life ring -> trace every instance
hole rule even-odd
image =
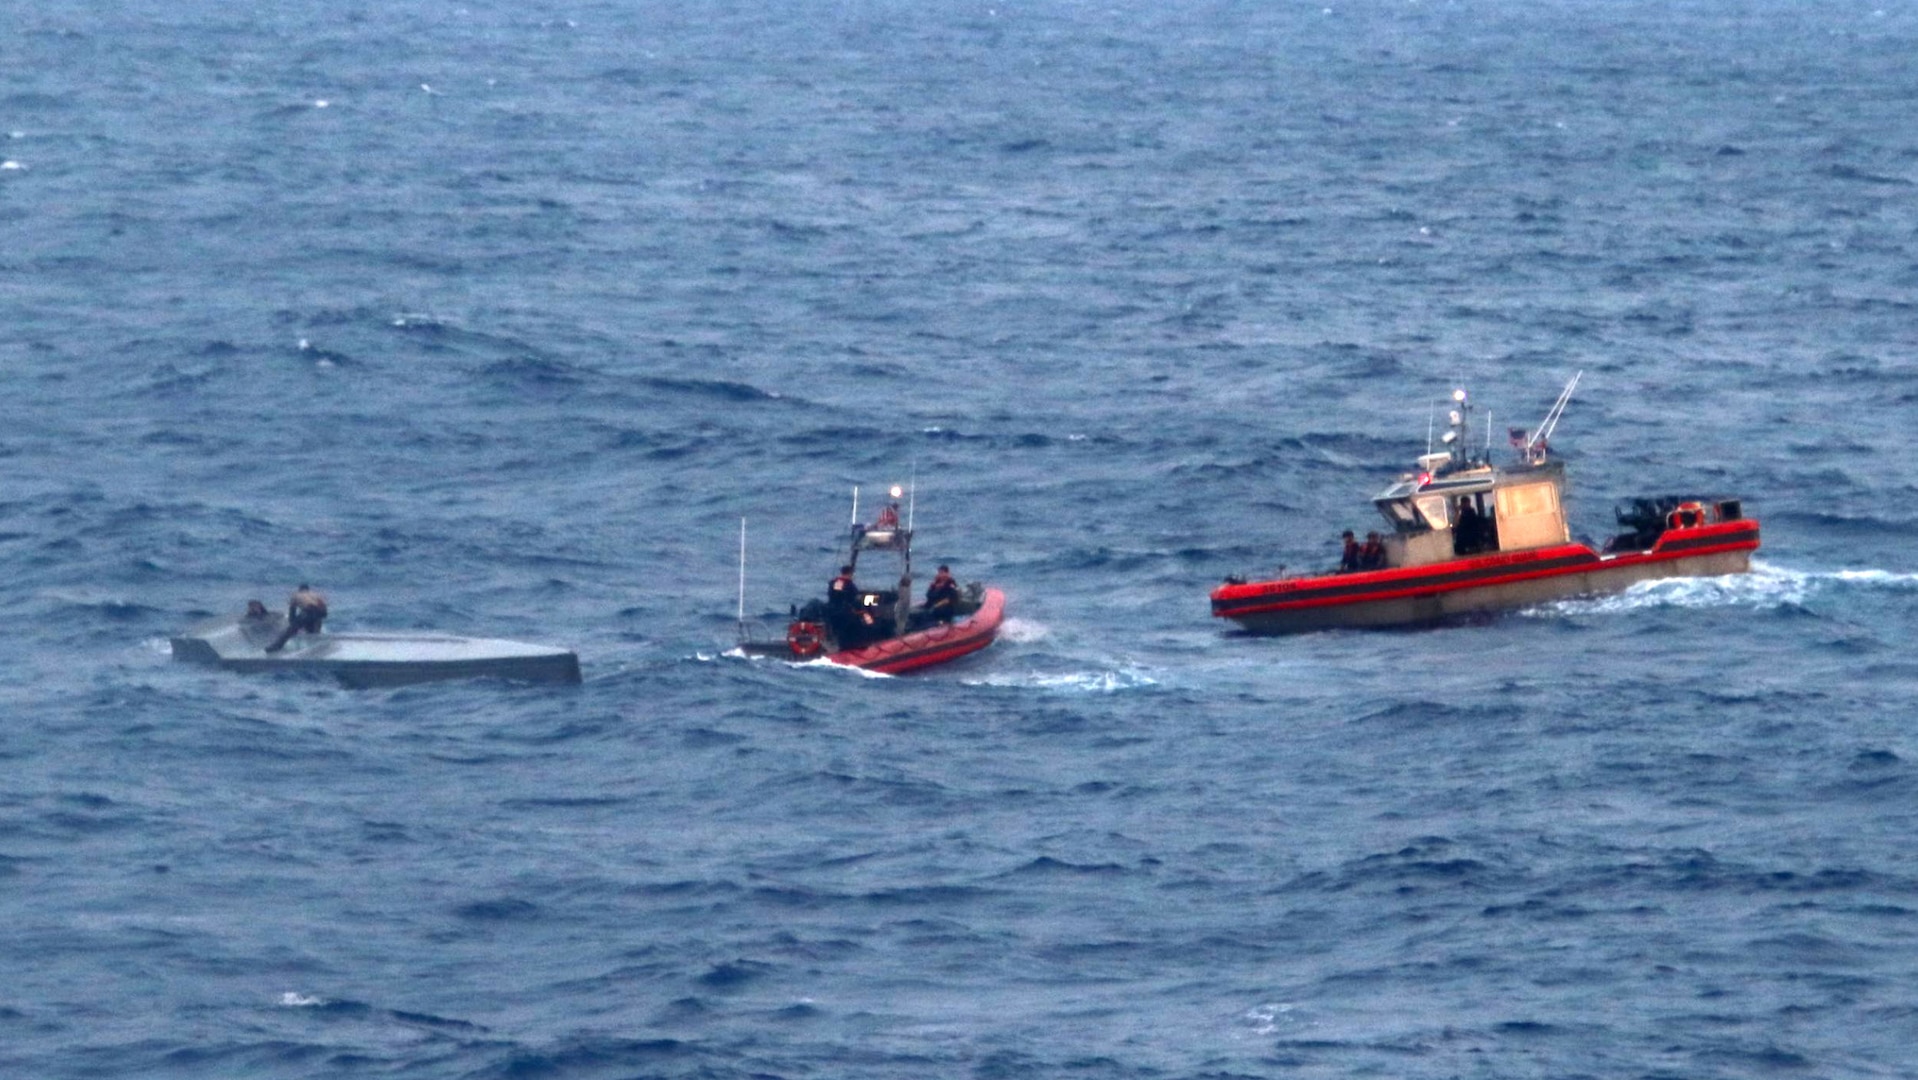
[[[789,648],[795,657],[803,659],[818,655],[824,648],[822,629],[819,624],[808,621],[798,621],[790,625],[787,636]]]
[[[1668,515],[1667,522],[1668,527],[1674,529],[1683,529],[1699,527],[1706,523],[1704,507],[1699,502],[1686,502],[1681,504]]]

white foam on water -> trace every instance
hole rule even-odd
[[[1918,588],[1918,573],[1901,573],[1872,569],[1838,571],[1825,575],[1845,583],[1887,587],[1901,589]]]
[[[891,679],[896,677],[888,673],[870,670],[849,665],[835,663],[822,656],[806,661],[780,661],[799,668],[821,668],[854,673],[859,676],[872,679]]]
[[[1612,614],[1665,607],[1694,609],[1740,607],[1763,611],[1804,604],[1818,593],[1833,587],[1857,587],[1903,589],[1918,588],[1918,575],[1874,569],[1827,571],[1800,571],[1755,560],[1749,573],[1708,577],[1674,578],[1641,582],[1620,593],[1605,596],[1557,601],[1526,610],[1525,615],[1543,616]]]
[[[1245,1019],[1253,1025],[1253,1034],[1262,1036],[1274,1034],[1282,1027],[1290,1026],[1295,1022],[1287,1015],[1294,1011],[1295,1007],[1292,1003],[1266,1003],[1252,1008],[1245,1013]]]
[[[749,654],[739,647],[735,646],[720,653],[714,654],[696,652],[693,658],[699,662],[715,662],[721,659],[775,663],[798,669],[825,669],[851,672],[864,677],[879,679],[889,679],[895,677],[889,674],[832,662],[823,656],[803,661],[771,656]]]
[[[998,635],[999,640],[1014,644],[1027,644],[1043,640],[1051,636],[1051,629],[1044,624],[1028,619],[1008,617],[1001,624]]]
[[[279,1005],[283,1007],[306,1007],[321,1006],[326,1004],[325,999],[315,996],[304,995],[290,991],[282,994],[279,1000]]]
[[[1134,666],[1113,670],[1060,673],[1027,672],[991,673],[963,680],[968,685],[1031,689],[1068,694],[1111,694],[1157,686],[1159,681]]]

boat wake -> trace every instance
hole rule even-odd
[[[793,659],[785,657],[753,655],[736,646],[715,654],[697,652],[694,658],[699,662],[715,662],[722,659],[759,663],[777,664],[796,669],[825,669],[835,671],[851,672],[864,677],[879,679],[890,679],[896,677],[883,672],[866,670],[852,665],[836,663],[822,656],[806,660]]]
[[[778,660],[774,662],[785,663],[795,668],[817,670],[827,670],[837,673],[848,673],[854,676],[871,679],[888,680],[896,678],[895,674],[863,668],[853,664],[837,663],[822,656],[808,660]]]
[[[1768,610],[1802,606],[1833,590],[1851,588],[1882,590],[1918,590],[1918,574],[1871,569],[1828,571],[1799,571],[1754,560],[1750,573],[1698,578],[1675,578],[1641,582],[1620,593],[1608,596],[1561,600],[1528,609],[1522,614],[1535,617],[1612,614],[1658,608],[1741,608]]]

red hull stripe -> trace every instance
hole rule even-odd
[[[1424,567],[1229,585],[1216,589],[1211,596],[1214,616],[1231,618],[1264,612],[1406,598],[1591,571],[1634,566],[1759,547],[1757,523],[1752,521],[1738,521],[1666,535],[1651,551],[1603,557],[1581,543],[1524,552],[1475,557]]]

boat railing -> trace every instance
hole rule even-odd
[[[743,648],[783,643],[785,630],[772,631],[763,618],[740,619],[736,624],[736,643]]]

